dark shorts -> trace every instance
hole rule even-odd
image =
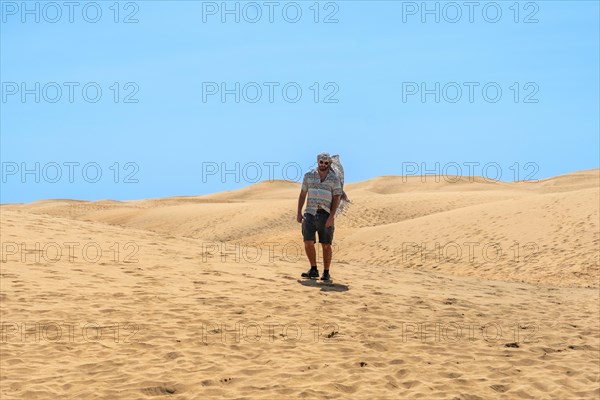
[[[302,226],[302,232],[304,241],[315,241],[315,232],[318,232],[319,239],[319,243],[331,244],[333,239],[334,229],[333,225],[327,228],[325,226],[327,220],[330,214],[324,211],[322,212],[317,212],[315,217],[314,215],[304,212]]]

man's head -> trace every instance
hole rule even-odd
[[[331,164],[331,158],[329,154],[330,153],[321,153],[317,155],[317,159],[318,167],[320,171],[324,171],[328,169]]]

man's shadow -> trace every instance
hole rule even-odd
[[[310,279],[298,279],[298,282],[304,286],[311,287],[320,288],[321,291],[325,291],[344,292],[349,290],[348,286],[343,284],[329,283],[325,281],[321,281]]]

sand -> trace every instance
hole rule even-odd
[[[0,350],[0,392],[2,399],[109,398],[137,399],[162,398],[294,399],[298,398],[383,399],[411,398],[436,399],[591,399],[600,397],[600,293],[599,170],[586,170],[540,181],[511,183],[451,177],[440,180],[386,176],[346,185],[345,189],[354,202],[347,215],[336,218],[332,285],[297,279],[308,266],[295,213],[300,184],[287,181],[261,182],[243,189],[202,196],[126,201],[80,201],[64,199],[0,205],[2,252],[0,268],[1,345]]]

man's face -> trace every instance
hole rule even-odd
[[[325,171],[329,168],[330,164],[330,160],[326,160],[322,159],[320,160],[318,160],[319,166],[319,171]]]

